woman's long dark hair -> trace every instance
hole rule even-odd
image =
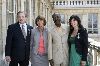
[[[78,27],[79,29],[83,29],[85,27],[82,26],[80,18],[76,15],[72,15],[69,20],[69,24],[70,28],[69,35],[73,32],[74,29],[71,24],[71,20],[73,19],[77,21],[78,23]]]

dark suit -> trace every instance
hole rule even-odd
[[[19,62],[21,66],[28,66],[29,62],[28,63],[30,51],[30,37],[31,33],[30,35],[31,32],[30,32],[32,28],[31,26],[27,25],[27,34],[26,39],[25,39],[21,30],[21,28],[19,22],[16,23],[8,26],[6,41],[5,52],[5,56],[10,56],[11,58],[10,66],[17,66],[17,65]]]

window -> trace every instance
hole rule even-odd
[[[98,15],[95,13],[90,13],[92,14],[88,14],[88,33],[98,34]]]
[[[65,24],[65,15],[64,14],[60,14],[61,18],[61,23],[64,24]]]

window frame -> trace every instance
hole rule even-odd
[[[90,13],[88,14],[88,32],[89,34],[98,34],[98,13]],[[93,26],[96,24],[96,27]],[[95,16],[97,16],[95,17]],[[95,18],[95,19],[94,18]]]

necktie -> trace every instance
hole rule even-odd
[[[26,26],[22,25],[22,32],[25,39],[26,39],[26,35],[25,28],[24,27]]]
[[[43,35],[44,34],[40,33],[40,37],[38,50],[38,54],[43,55],[45,53],[44,40]]]

